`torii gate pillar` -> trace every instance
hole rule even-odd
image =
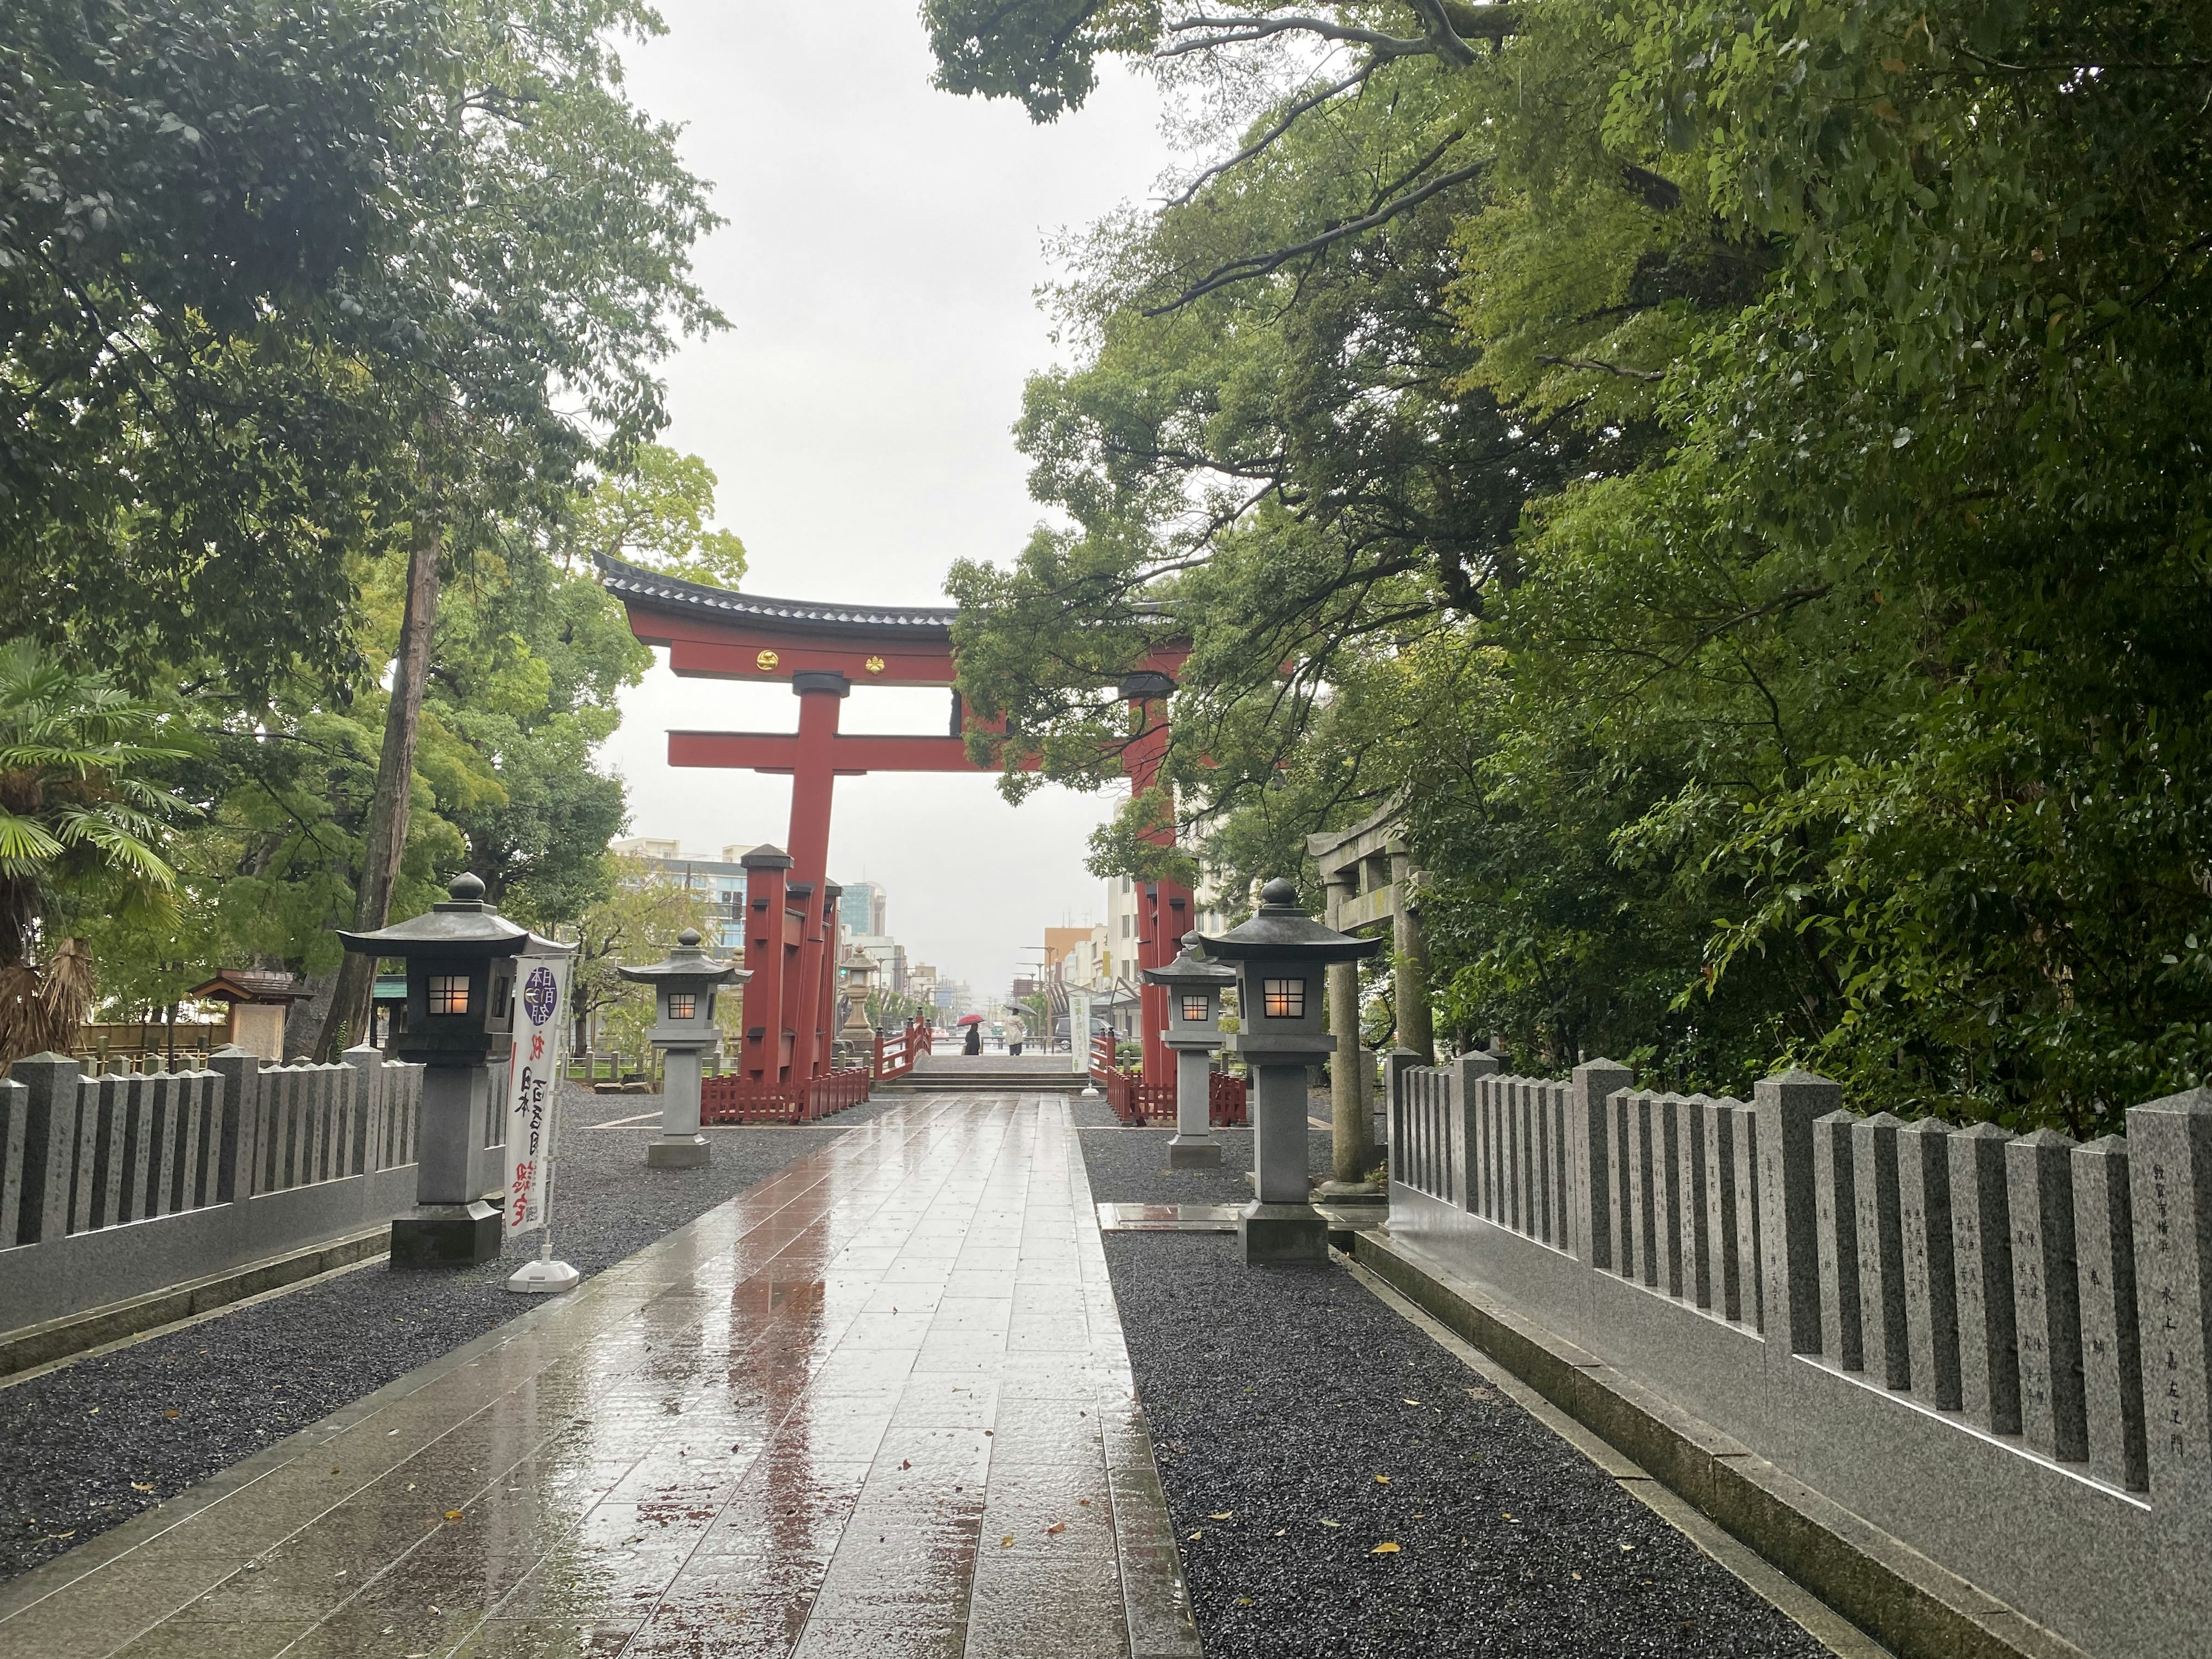
[[[830,1066],[837,926],[826,868],[835,778],[875,771],[988,772],[967,756],[957,694],[945,736],[841,736],[840,708],[854,684],[952,688],[951,608],[842,606],[762,598],[668,578],[602,556],[596,560],[607,590],[624,604],[635,637],[668,648],[670,666],[679,676],[788,683],[801,702],[797,733],[671,731],[671,765],[750,769],[793,776],[788,850],[763,846],[742,860],[747,870],[744,1067],[746,1079],[770,1088],[797,1088]],[[1137,730],[1123,755],[1123,767],[1138,796],[1155,787],[1167,745],[1166,704],[1182,652],[1160,652],[1122,685]],[[1191,895],[1179,882],[1146,884],[1139,908],[1138,967],[1165,966],[1191,924]],[[1146,986],[1141,1001],[1146,1076],[1171,1077],[1165,988]],[[1172,844],[1172,830],[1147,831],[1156,844]]]

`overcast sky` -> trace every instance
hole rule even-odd
[[[719,477],[718,519],[747,544],[749,591],[781,597],[941,605],[943,576],[956,556],[1013,557],[1038,518],[1010,435],[1025,376],[1055,359],[1033,290],[1053,274],[1042,244],[1148,193],[1168,159],[1149,82],[1117,76],[1084,111],[1050,127],[1033,127],[1018,107],[937,93],[915,0],[839,8],[834,26],[818,10],[750,0],[662,0],[668,36],[625,53],[635,98],[656,116],[684,125],[685,160],[716,185],[715,205],[729,223],[698,252],[697,276],[732,326],[708,341],[689,343],[666,368],[674,420],[663,441],[705,458]],[[1111,803],[1055,789],[1011,809],[985,776],[881,775],[838,781],[830,848],[834,878],[880,880],[890,892],[890,926],[910,955],[1000,994],[1045,926],[1103,919],[1103,885],[1081,868],[1086,836]],[[798,702],[787,690],[677,678],[661,664],[631,693],[606,756],[629,781],[634,834],[678,838],[691,857],[787,838],[790,787],[782,778],[667,767],[665,732],[672,727],[794,730]],[[945,694],[860,689],[844,708],[847,731],[944,731]]]

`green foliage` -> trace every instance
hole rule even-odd
[[[1381,46],[1338,92],[1247,30],[1237,64],[1267,89],[1213,140],[1249,154],[1159,212],[1103,226],[1064,302],[1083,360],[1035,383],[1021,432],[1038,495],[1068,516],[1009,569],[959,572],[971,702],[1009,715],[1009,745],[1073,779],[1110,774],[1117,756],[1111,677],[1187,639],[1168,772],[1186,828],[1238,875],[1394,795],[1404,799],[1425,878],[1445,1024],[1554,1071],[1601,1049],[1676,1087],[1735,1087],[1790,1060],[1839,1076],[1855,1103],[2097,1130],[2131,1102],[2203,1080],[2211,1062],[2212,800],[2212,568],[2201,439],[2212,410],[2202,319],[2212,298],[2211,17],[2176,0],[2102,9],[1793,0],[1750,14],[1705,0],[1546,0],[1466,55]],[[1294,28],[1396,21],[1411,8],[1334,9]]]
[[[313,1],[278,9],[249,0],[24,0],[0,29],[0,630],[70,641],[144,686],[207,664],[250,703],[297,672],[328,684],[368,674],[354,624],[356,586],[430,497],[463,546],[503,515],[554,508],[595,451],[617,463],[662,424],[661,388],[648,371],[677,329],[714,323],[685,268],[690,241],[711,222],[701,184],[676,162],[673,134],[629,105],[606,38],[659,27],[634,0]]]
[[[735,589],[744,574],[747,560],[742,542],[732,532],[709,527],[718,480],[702,459],[645,444],[636,451],[627,471],[601,477],[575,506],[567,533],[571,544],[582,553],[617,558],[688,580]]]
[[[166,908],[173,877],[161,851],[170,829],[186,805],[152,780],[157,768],[184,755],[161,711],[117,690],[100,676],[83,673],[43,653],[33,641],[17,639],[0,646],[0,966],[23,964],[41,940],[52,945],[76,918],[61,905],[65,891],[136,917]],[[58,931],[43,926],[50,918],[62,924]]]
[[[642,966],[665,959],[687,927],[711,935],[713,903],[705,892],[688,888],[642,859],[602,852],[603,893],[578,918],[574,932],[580,946],[572,971],[572,1004],[580,1016],[592,1019],[600,1046],[628,1054],[644,1054],[657,1013],[652,988],[621,979],[618,968]],[[717,1001],[717,1020],[726,1033],[739,999],[726,990]]]
[[[935,83],[958,94],[1018,99],[1034,120],[1049,121],[1066,110],[1079,108],[1096,84],[1096,61],[1099,54],[1148,51],[1159,33],[1161,7],[1156,0],[925,0],[922,13],[939,66]]]

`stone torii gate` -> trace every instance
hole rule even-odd
[[[683,677],[787,683],[801,702],[796,733],[671,730],[667,751],[672,766],[748,769],[793,778],[787,848],[762,847],[745,855],[745,899],[743,1077],[763,1089],[795,1087],[830,1069],[833,1031],[836,919],[826,870],[835,779],[878,771],[986,773],[966,753],[961,699],[953,692],[946,736],[846,734],[838,732],[842,702],[854,684],[953,687],[952,608],[825,605],[737,592],[671,578],[601,556],[597,562],[605,589],[624,604],[632,631],[645,644],[666,647],[672,672]],[[1167,744],[1166,705],[1180,654],[1158,656],[1119,688],[1142,722],[1122,763],[1135,792],[1153,787]],[[1168,881],[1139,885],[1139,969],[1166,966],[1194,921],[1191,893],[1180,884]],[[1142,1030],[1146,1078],[1171,1077],[1165,988],[1147,985],[1142,994]]]

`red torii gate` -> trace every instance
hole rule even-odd
[[[743,1077],[765,1088],[793,1087],[830,1069],[833,1024],[836,925],[826,862],[835,778],[877,771],[986,772],[967,756],[957,691],[945,737],[840,734],[840,706],[853,685],[953,686],[952,608],[838,605],[773,599],[690,583],[601,556],[597,561],[605,588],[624,604],[632,631],[645,644],[665,647],[678,676],[788,683],[801,702],[796,734],[678,730],[669,732],[670,764],[787,774],[794,779],[787,851],[768,845],[746,854],[744,1018]],[[1164,711],[1180,654],[1156,657],[1121,688],[1141,717],[1141,732],[1124,754],[1124,769],[1139,794],[1155,784],[1169,738]],[[1190,891],[1178,882],[1139,885],[1138,969],[1164,967],[1194,921]],[[1170,1076],[1165,988],[1145,984],[1140,995],[1145,1072],[1150,1079]]]

